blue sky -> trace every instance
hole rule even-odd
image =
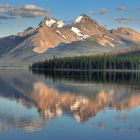
[[[12,34],[16,34],[16,33],[21,31],[30,26],[37,26],[38,23],[42,20],[45,15],[48,15],[65,21],[69,21],[84,13],[88,15],[99,22],[100,24],[109,28],[114,28],[122,26],[129,27],[134,29],[140,31],[140,1],[138,0],[0,0],[0,36],[4,36]],[[14,9],[11,9],[12,6],[15,7],[16,11],[26,10],[26,13],[22,11],[22,14],[17,13],[14,15],[8,14],[12,12],[3,12],[3,10],[7,11],[11,11]],[[31,7],[31,5],[34,5],[36,9],[34,9],[29,17],[28,16],[27,10],[29,11]],[[33,11],[34,12],[38,12],[38,8],[41,9],[41,14],[34,15]],[[11,6],[10,8],[6,8],[5,5],[7,5]]]

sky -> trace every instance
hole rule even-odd
[[[49,16],[66,21],[71,21],[77,17],[82,14],[86,14],[95,20],[101,25],[106,27],[110,29],[120,27],[127,27],[132,28],[140,32],[140,0],[0,0],[0,37],[1,37],[13,34],[17,34],[17,33],[22,31],[29,27],[34,27],[38,25],[45,16]]]

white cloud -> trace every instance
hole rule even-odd
[[[126,10],[126,7],[122,6],[120,6],[116,8],[117,10],[122,11]]]
[[[11,9],[16,9],[16,7],[6,4],[4,4],[0,3],[0,8],[4,8]]]
[[[5,4],[0,4],[0,13],[6,14],[4,16],[6,15],[11,16],[20,16],[26,18],[34,18],[42,16],[44,16],[49,13],[49,10],[43,8],[33,4],[27,4],[22,7],[17,7]]]
[[[95,10],[91,10],[87,13],[95,15],[96,13],[96,11]]]
[[[101,15],[104,15],[108,13],[108,10],[104,8],[102,8],[100,12]]]
[[[113,20],[119,23],[125,24],[129,24],[135,22],[137,20],[130,18],[116,18]]]

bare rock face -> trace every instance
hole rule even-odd
[[[140,42],[140,33],[139,33],[134,30],[129,28],[125,28],[121,27],[122,28],[113,29],[110,31],[111,33],[119,37],[120,37],[121,40],[124,41],[136,44],[139,44]]]
[[[30,38],[30,41],[36,46],[31,46],[34,47],[33,51],[37,53],[43,53],[49,49],[50,48],[54,48],[61,44],[65,44],[70,43],[74,41],[83,40],[90,37],[94,35],[99,35],[104,33],[108,31],[107,30],[100,26],[98,23],[87,16],[86,15],[82,15],[78,17],[77,18],[71,25],[64,25],[64,22],[60,20],[54,19],[49,17],[45,17],[45,19],[40,23],[38,28],[36,31],[35,35]]]
[[[100,35],[104,33],[107,33],[108,32],[107,29],[106,29],[98,24],[96,21],[87,16],[83,14],[83,15],[80,16],[76,18],[75,22],[75,26],[79,29],[85,34],[86,34],[90,36],[96,35]]]

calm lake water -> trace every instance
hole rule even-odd
[[[140,140],[140,73],[81,73],[51,73],[39,74],[31,72],[27,70],[10,70],[0,69],[0,140],[11,140],[9,139],[18,140],[65,140],[111,140]]]

